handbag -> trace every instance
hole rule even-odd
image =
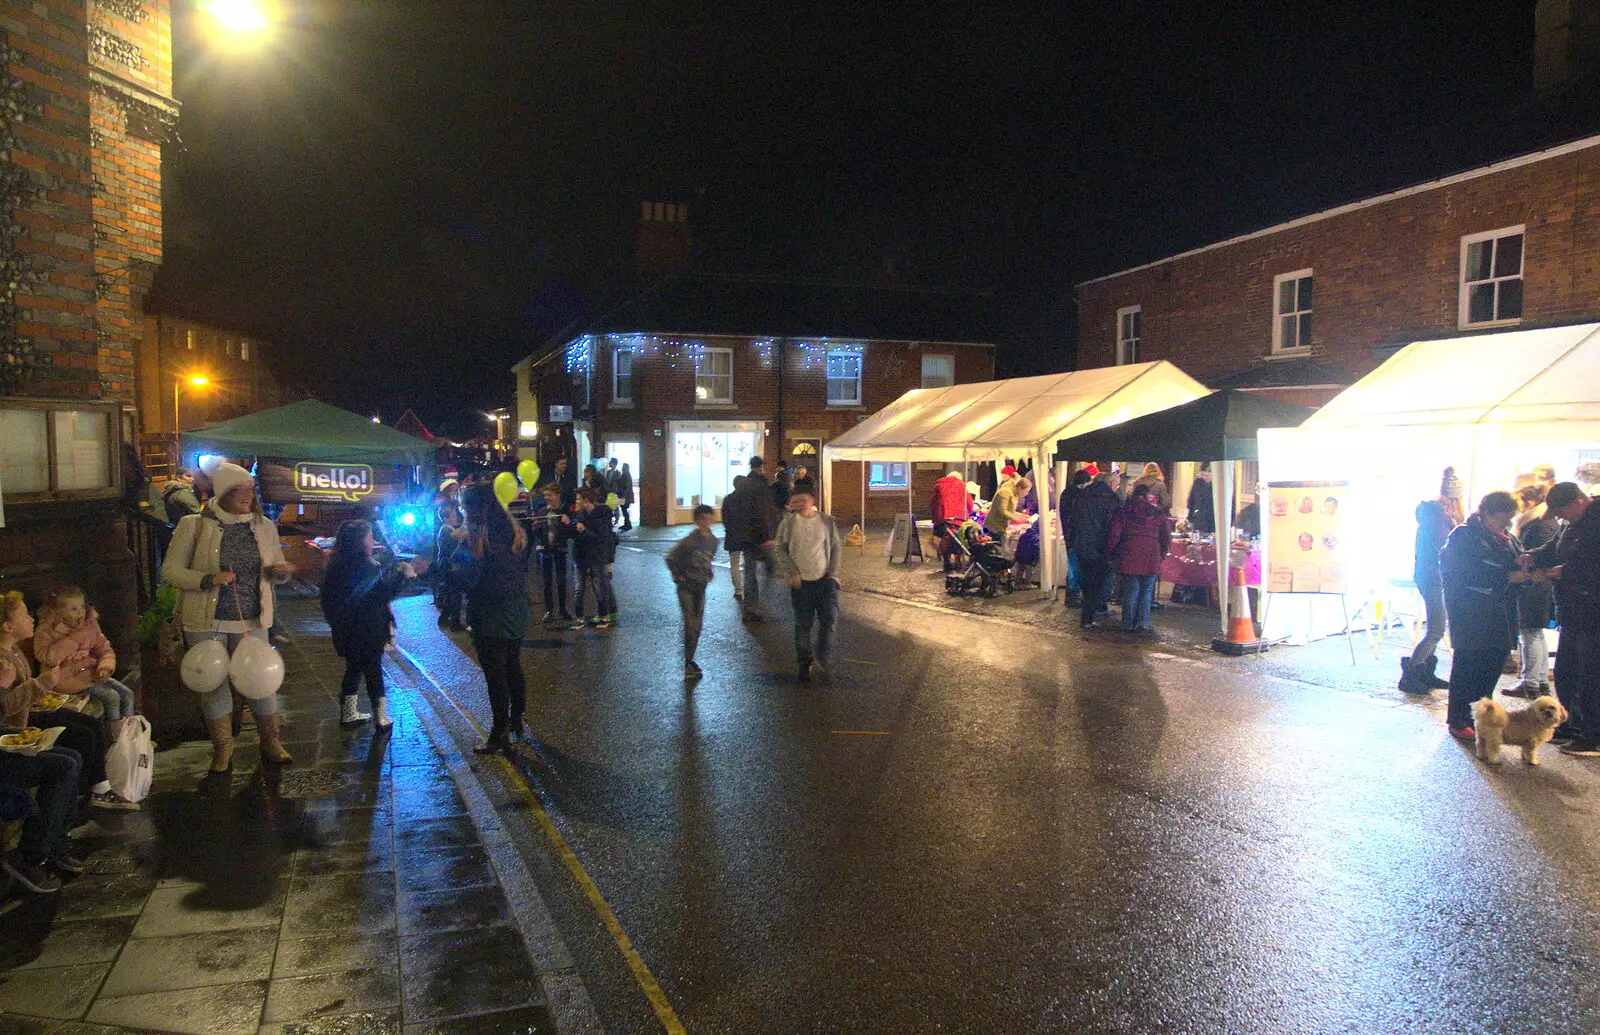
[[[114,792],[128,801],[139,802],[149,794],[153,776],[153,751],[150,724],[144,716],[138,715],[123,719],[123,733],[108,751],[105,762],[107,778]]]

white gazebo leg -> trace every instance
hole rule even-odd
[[[1224,461],[1213,464],[1215,479],[1213,499],[1215,526],[1216,559],[1221,633],[1224,638],[1228,633],[1229,584],[1231,549],[1231,531],[1236,461]]]

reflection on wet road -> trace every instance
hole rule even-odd
[[[1600,1030],[1595,974],[1597,763],[1547,753],[1544,767],[1480,768],[1428,713],[1253,674],[1248,661],[1147,654],[1132,644],[1029,632],[847,592],[831,682],[796,685],[787,621],[741,626],[723,568],[712,586],[700,656],[707,677],[690,691],[680,678],[677,612],[656,544],[617,557],[623,622],[610,634],[534,633],[523,652],[532,685],[528,717],[555,771],[535,781],[561,831],[598,885],[690,1032],[1543,1032]],[[613,1031],[660,1030],[596,939],[568,935],[595,954],[591,992]],[[407,646],[471,710],[487,711],[474,688],[447,675],[461,660],[433,629],[426,600],[402,601]],[[554,911],[570,931],[594,920],[558,903]],[[775,586],[768,607],[788,616]]]

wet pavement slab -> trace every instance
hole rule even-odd
[[[296,641],[283,649],[288,673],[280,698],[285,718],[284,740],[297,763],[280,769],[260,768],[248,719],[228,777],[206,777],[210,745],[190,742],[158,751],[153,791],[138,813],[95,814],[71,842],[89,867],[56,895],[13,897],[0,919],[0,1034],[86,1035],[130,1031],[289,1035],[470,1031],[579,1031],[583,1026],[558,1024],[481,832],[499,827],[491,806],[475,821],[450,766],[467,771],[455,741],[428,730],[432,712],[416,700],[411,667],[387,661],[395,726],[389,734],[339,725],[336,693],[343,664],[333,653],[312,602],[285,602]],[[534,894],[524,875],[515,875],[520,895]],[[557,935],[539,933],[540,951]]]

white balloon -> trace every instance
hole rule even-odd
[[[284,679],[284,663],[280,653],[264,640],[246,635],[234,650],[228,666],[228,676],[235,690],[246,698],[259,699],[269,697],[277,691]]]
[[[228,677],[229,657],[223,642],[217,639],[207,639],[196,643],[188,649],[181,660],[180,671],[182,683],[195,693],[208,694],[222,686]]]

